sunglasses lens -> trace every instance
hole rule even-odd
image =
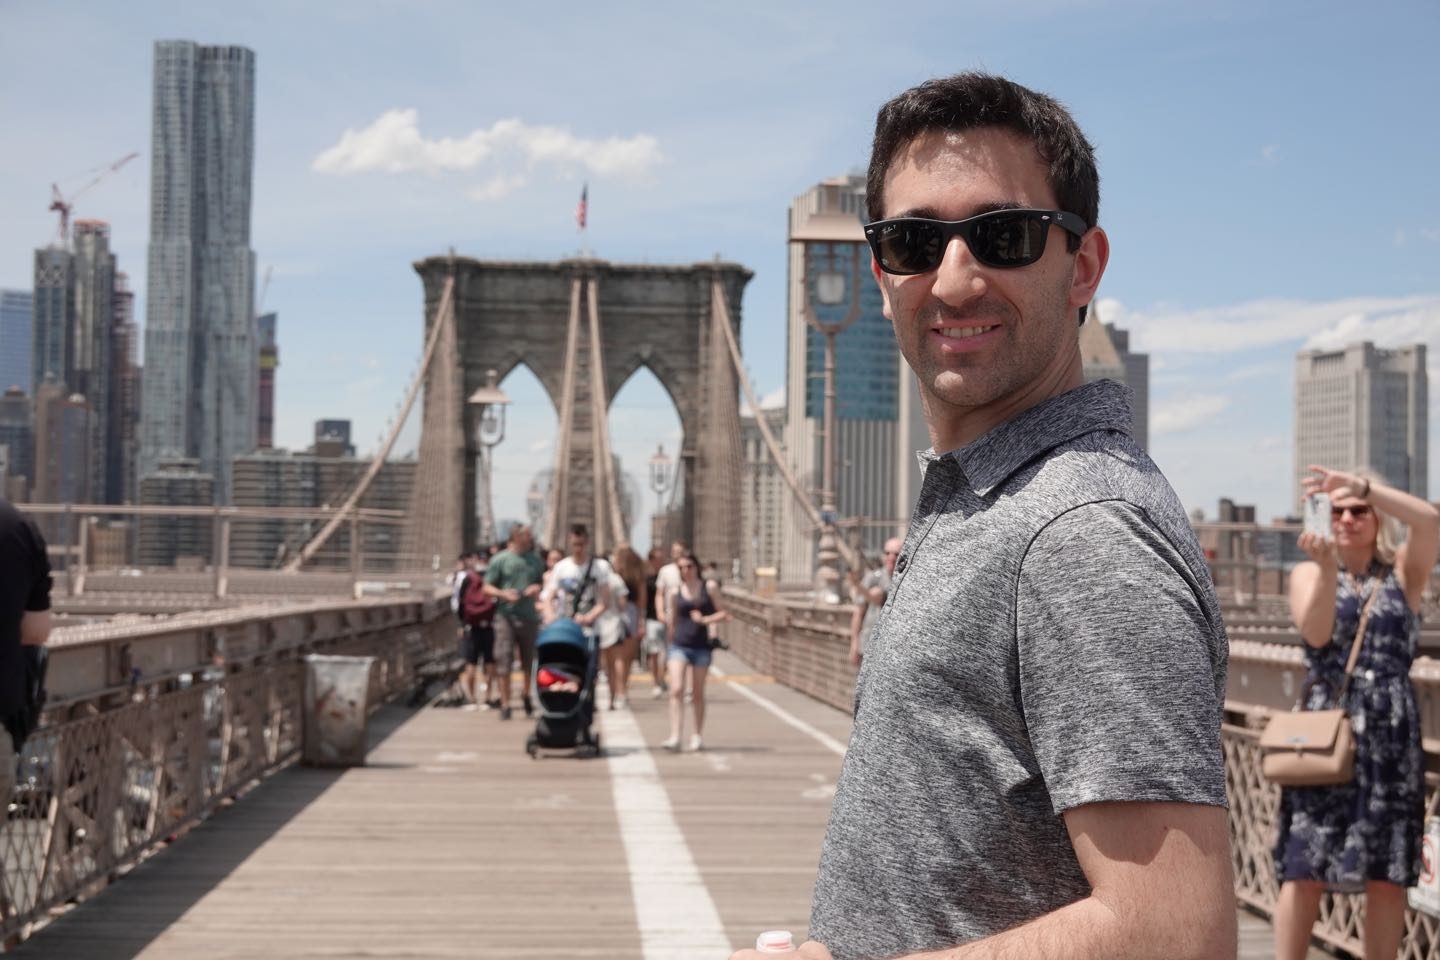
[[[983,263],[1000,267],[1018,267],[1032,264],[1043,255],[1049,224],[1032,215],[1001,212],[974,220],[970,245],[973,255]]]
[[[928,271],[938,265],[943,256],[944,242],[941,227],[936,223],[913,219],[907,219],[884,224],[874,238],[875,252],[883,268],[892,273],[901,274],[915,274]]]
[[[880,223],[868,236],[881,268],[892,274],[909,275],[927,272],[939,266],[950,238],[957,233],[966,239],[972,255],[980,262],[989,266],[1005,268],[1023,267],[1035,262],[1043,255],[1050,223],[1032,211],[997,211],[954,225],[940,221],[917,218],[906,218]]]

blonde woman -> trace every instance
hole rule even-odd
[[[1274,869],[1281,888],[1274,917],[1277,960],[1303,960],[1325,890],[1365,894],[1364,960],[1394,960],[1403,934],[1407,887],[1416,884],[1424,811],[1424,758],[1421,745],[1419,706],[1408,674],[1418,646],[1418,614],[1425,583],[1440,554],[1440,511],[1425,501],[1387,485],[1373,471],[1342,472],[1314,465],[1303,482],[1306,493],[1327,493],[1332,500],[1331,538],[1303,532],[1298,543],[1311,560],[1298,564],[1291,574],[1289,596],[1292,617],[1304,640],[1307,669],[1307,709],[1332,708],[1365,604],[1370,603],[1370,614],[1346,698],[1356,738],[1355,778],[1346,785],[1282,789]],[[1393,526],[1408,528],[1402,544]]]

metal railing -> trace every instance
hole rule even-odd
[[[450,646],[453,624],[445,600],[411,599],[322,601],[196,613],[141,623],[108,624],[60,629],[52,639],[48,705],[40,729],[24,744],[18,782],[0,830],[0,934],[9,939],[25,936],[58,905],[93,894],[171,837],[193,826],[223,802],[297,757],[300,747],[303,656],[313,652],[375,656],[370,703],[378,704],[413,687],[416,667]]]
[[[1280,790],[1262,778],[1258,738],[1272,711],[1291,708],[1304,675],[1303,654],[1294,635],[1268,618],[1255,632],[1273,642],[1233,639],[1230,648],[1229,688],[1222,734],[1229,804],[1228,814],[1237,901],[1266,916],[1272,915],[1278,891],[1272,864]],[[760,596],[728,586],[723,597],[733,619],[722,627],[722,635],[737,654],[778,681],[846,712],[852,707],[854,670],[848,663],[850,607]],[[1349,895],[1325,895],[1315,937],[1328,946],[1357,955],[1362,954],[1363,897]],[[1420,701],[1427,768],[1440,770],[1440,661],[1421,656],[1410,673]],[[1440,960],[1440,919],[1419,911],[1407,910],[1400,960]],[[1440,774],[1426,776],[1426,817],[1440,814]]]

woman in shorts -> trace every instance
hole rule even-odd
[[[692,707],[695,727],[688,746],[695,751],[702,749],[705,706],[705,684],[712,656],[709,634],[709,625],[727,621],[731,615],[720,606],[718,581],[701,581],[697,560],[688,553],[677,561],[681,582],[668,599],[666,606],[670,614],[671,640],[668,658],[671,735],[662,745],[669,750],[680,750],[683,722],[683,697],[686,670],[691,671]]]

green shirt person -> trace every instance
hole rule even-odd
[[[508,548],[491,559],[485,576],[486,592],[497,598],[499,614],[510,619],[529,623],[540,621],[534,600],[540,594],[544,568],[543,560],[533,550],[533,535],[528,528],[521,527],[512,533]]]

